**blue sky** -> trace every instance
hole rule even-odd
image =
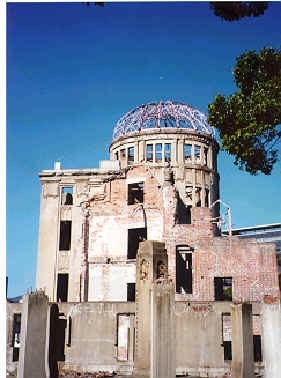
[[[114,125],[124,113],[144,103],[163,100],[173,100],[187,103],[206,113],[207,107],[217,93],[228,95],[236,90],[231,72],[237,56],[247,50],[258,50],[267,46],[281,49],[281,3],[272,2],[264,16],[228,23],[214,16],[207,2],[106,3],[104,7],[85,5],[81,2],[73,3],[7,3],[7,75],[6,182],[7,274],[9,278],[8,297],[24,294],[30,287],[35,288],[36,263],[41,186],[37,173],[44,169],[52,169],[55,161],[60,160],[63,168],[81,168],[98,167],[99,160],[107,159]],[[254,177],[240,171],[232,164],[234,159],[221,152],[217,161],[221,177],[221,199],[231,206],[233,227],[243,227],[261,224],[281,222],[281,163],[277,164],[270,177],[262,175]]]

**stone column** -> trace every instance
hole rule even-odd
[[[174,342],[175,338],[174,315],[175,293],[175,287],[171,280],[161,279],[152,284],[151,297],[151,365],[150,378],[176,378],[175,357],[175,347]]]
[[[254,378],[254,366],[253,347],[252,314],[252,305],[244,303],[242,304],[233,304],[231,308],[232,330],[232,352],[231,375],[232,378]]]
[[[150,350],[151,344],[151,297],[150,299],[151,286],[154,280],[164,277],[167,273],[167,254],[164,243],[153,241],[147,241],[140,243],[136,258],[136,325],[134,363],[134,374],[143,377],[148,377],[150,374],[150,358],[151,354]]]
[[[45,355],[46,351],[47,325],[48,303],[48,297],[42,292],[36,292],[32,294],[28,294],[24,297],[21,330],[21,337],[20,341],[21,343],[17,375],[17,378],[46,378],[46,359]]]
[[[279,378],[281,375],[281,317],[280,300],[275,298],[269,297],[265,297],[264,302],[262,305],[262,318],[263,340],[263,349],[264,371],[264,378]]]

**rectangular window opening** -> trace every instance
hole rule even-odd
[[[59,250],[62,251],[67,251],[71,249],[71,234],[72,222],[70,221],[60,221],[60,231],[59,246]]]
[[[205,147],[204,150],[204,164],[207,165],[208,165],[208,148]]]
[[[61,205],[73,205],[73,187],[62,187],[61,192]]]
[[[129,147],[128,150],[128,164],[133,164],[134,162],[134,147]]]
[[[195,145],[194,148],[194,158],[196,162],[200,161],[200,155],[201,147],[197,145]]]
[[[117,321],[117,360],[120,361],[128,361],[129,357],[129,353],[130,323],[130,315],[128,314],[118,314]]]
[[[139,243],[147,239],[147,229],[145,228],[136,228],[134,229],[128,229],[128,244],[127,255],[127,259],[136,259],[136,254],[138,250],[139,246]]]
[[[157,162],[161,162],[162,160],[162,143],[156,143],[155,146],[155,161]]]
[[[218,301],[232,301],[232,277],[215,277],[214,280],[215,300]]]
[[[185,162],[191,162],[192,156],[192,145],[190,144],[184,144],[184,158]]]
[[[143,195],[144,183],[142,182],[137,182],[139,183],[128,184],[128,196],[127,203],[128,205],[132,205],[140,203],[143,203]]]
[[[222,315],[222,345],[224,349],[224,360],[227,361],[231,361],[232,359],[232,350],[231,337],[232,329],[231,320],[231,316],[230,312],[223,312]]]
[[[153,162],[153,144],[147,144],[146,147],[146,161],[151,162]]]
[[[186,245],[180,245],[176,247],[176,292],[180,294],[192,294],[192,254],[193,250],[190,246]]]
[[[262,360],[261,343],[261,335],[253,335],[253,344],[254,358],[254,362],[261,362]]]
[[[209,189],[205,189],[205,207],[209,207]]]
[[[136,301],[135,300],[135,283],[127,283],[127,301],[132,302]]]
[[[171,160],[171,143],[165,143],[164,148],[164,158],[165,162],[170,162]]]
[[[57,282],[57,302],[67,302],[68,292],[68,274],[63,274],[59,273],[58,275]]]
[[[12,341],[13,351],[13,361],[18,361],[19,359],[20,342],[21,324],[21,314],[19,313],[14,313],[13,318],[13,337]]]

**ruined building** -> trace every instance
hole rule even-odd
[[[150,295],[160,288],[152,286],[166,279],[169,291],[174,290],[167,314],[173,313],[173,335],[168,337],[173,344],[174,367],[178,375],[193,375],[223,377],[233,369],[233,324],[232,306],[244,303],[251,304],[251,352],[253,356],[253,370],[261,372],[263,368],[262,328],[260,319],[261,307],[265,297],[277,302],[280,297],[275,251],[275,247],[272,243],[260,244],[256,239],[244,240],[232,235],[222,236],[220,232],[220,212],[219,175],[217,171],[217,156],[219,148],[212,129],[201,112],[185,104],[172,102],[144,104],[124,115],[114,127],[109,160],[100,162],[100,168],[78,169],[62,169],[57,162],[53,170],[42,170],[39,175],[42,186],[36,288],[43,289],[49,300],[49,306],[57,305],[56,340],[51,336],[55,362],[65,369],[81,371],[112,371],[124,374],[148,374],[152,366],[149,361],[152,347],[150,329],[152,318]],[[15,330],[8,335],[8,361],[15,353]],[[15,311],[10,303],[10,323],[20,316],[20,303]],[[162,346],[156,342],[164,337],[161,332],[153,344],[156,350]]]

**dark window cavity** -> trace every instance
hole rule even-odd
[[[224,351],[224,360],[227,361],[231,361],[232,359],[232,354],[231,335],[232,330],[231,321],[231,314],[228,312],[223,312],[222,315],[222,344]]]
[[[127,301],[132,302],[136,301],[135,300],[135,283],[127,283]]]
[[[176,248],[176,293],[183,293],[192,294],[192,254],[193,250],[190,246],[186,245],[178,245]]]
[[[20,340],[21,326],[21,314],[19,313],[14,313],[13,320],[13,337],[12,341],[13,353],[13,361],[18,361],[19,359]]]
[[[147,144],[146,147],[146,161],[153,162],[153,144]]]
[[[67,302],[68,290],[68,274],[58,274],[57,285],[57,302]]]
[[[261,335],[253,335],[253,340],[254,362],[261,362],[262,360],[261,343]]]
[[[204,164],[207,165],[208,165],[208,148],[205,147],[204,150]]]
[[[230,277],[215,277],[214,280],[215,300],[218,301],[231,301],[232,299],[232,278]]]
[[[139,247],[139,243],[147,239],[147,229],[145,228],[136,228],[134,229],[128,229],[128,244],[127,255],[127,259],[135,259]]]
[[[140,203],[144,202],[143,201],[143,192],[144,184],[143,182],[139,182],[139,183],[128,184],[128,202],[127,200],[128,205],[132,205]]]
[[[61,205],[73,205],[73,187],[62,187],[61,194]]]
[[[61,221],[60,224],[60,233],[59,246],[59,250],[64,250],[66,251],[71,249],[71,230],[72,222],[70,221]]]
[[[205,207],[209,207],[209,189],[205,189]]]
[[[134,163],[134,147],[129,147],[128,150],[128,163],[129,165]]]

